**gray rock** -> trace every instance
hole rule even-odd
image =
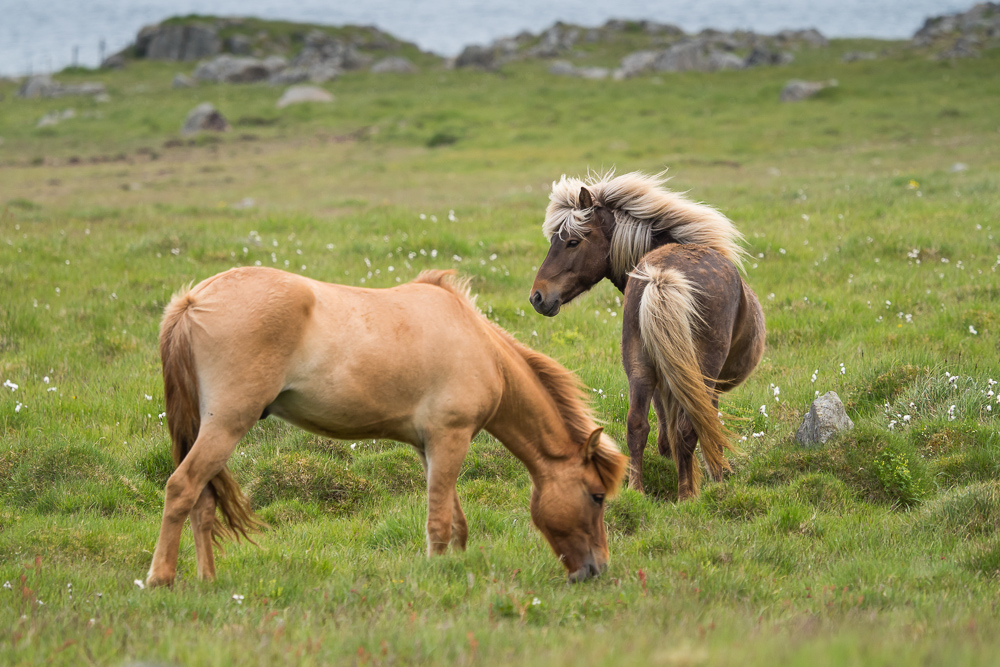
[[[703,39],[695,39],[674,45],[659,54],[653,63],[653,69],[657,71],[714,71],[724,69],[742,69],[744,60],[735,55],[709,47],[709,42]]]
[[[418,72],[416,67],[411,61],[404,57],[387,57],[373,64],[369,71],[375,73],[394,73],[409,74]]]
[[[660,52],[649,50],[632,52],[622,60],[619,69],[615,71],[615,79],[630,78],[652,70],[655,63]]]
[[[476,45],[468,45],[457,57],[454,64],[456,68],[473,67],[489,70],[495,69],[498,65],[497,53],[493,48]]]
[[[47,114],[40,118],[36,125],[37,128],[55,125],[65,120],[77,117],[74,109],[70,108],[62,111],[54,111]]]
[[[607,68],[593,67],[576,67],[567,61],[556,61],[549,67],[549,73],[562,76],[570,76],[595,80],[605,79],[609,76],[610,72]]]
[[[845,431],[851,430],[854,426],[853,422],[847,415],[843,405],[836,392],[830,391],[813,401],[796,434],[796,440],[803,445],[808,446],[823,444],[836,434]]]
[[[138,57],[154,60],[193,61],[219,54],[222,49],[222,44],[215,28],[211,25],[198,23],[185,25],[172,24],[149,26],[141,30],[136,41],[135,52]]]
[[[219,111],[210,103],[205,102],[199,105],[192,110],[188,115],[182,129],[182,134],[187,135],[191,135],[203,131],[217,131],[221,132],[228,131],[230,127],[229,123]]]
[[[528,51],[529,55],[539,57],[553,57],[570,49],[575,45],[580,36],[580,30],[558,22],[542,33],[540,43]]]
[[[814,47],[826,47],[829,43],[828,39],[821,34],[818,30],[811,28],[803,30],[784,30],[775,35],[775,39],[780,43],[790,44],[797,43],[804,43],[809,46]]]
[[[771,66],[787,64],[794,60],[794,55],[780,50],[765,44],[756,44],[744,60],[744,67]]]
[[[175,75],[172,81],[172,87],[176,89],[183,88],[191,88],[196,86],[197,82],[191,77],[181,73]]]
[[[125,55],[120,52],[108,56],[100,65],[100,69],[124,69],[126,62]]]
[[[226,46],[229,52],[235,55],[242,55],[246,56],[253,55],[253,42],[247,35],[236,34],[229,37],[226,41]]]
[[[211,60],[200,63],[193,72],[193,77],[199,80],[220,83],[250,83],[268,80],[274,74],[286,68],[288,64],[284,58],[273,56],[263,60],[254,58],[235,56],[224,54]]]
[[[310,102],[319,103],[329,103],[334,101],[334,96],[327,91],[321,88],[313,86],[294,86],[287,89],[280,98],[277,103],[277,108],[283,108],[290,105]]]
[[[35,75],[26,79],[22,84],[17,95],[23,98],[52,98],[68,96],[101,95],[107,93],[104,84],[96,83],[62,84],[54,81],[50,75]]]
[[[794,102],[801,101],[813,96],[825,88],[837,86],[837,81],[832,79],[827,81],[814,82],[798,80],[789,80],[779,95],[782,102]]]
[[[291,66],[276,72],[269,76],[268,83],[278,86],[295,84],[310,80],[310,68],[302,66]]]
[[[562,76],[576,76],[576,67],[568,61],[559,60],[552,63],[548,70],[550,74]]]
[[[309,68],[322,64],[344,71],[360,69],[369,65],[372,61],[371,57],[361,53],[353,46],[337,39],[319,30],[313,30],[305,37],[305,46],[292,60],[290,64],[294,67],[303,66]]]

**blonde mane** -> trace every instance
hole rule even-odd
[[[599,427],[583,385],[577,376],[553,359],[522,344],[508,332],[495,323],[487,319],[475,305],[475,299],[471,294],[469,278],[459,278],[454,270],[425,270],[412,282],[431,284],[447,290],[459,298],[480,317],[494,335],[517,353],[527,364],[554,402],[573,441],[582,445],[587,442],[592,432]],[[592,458],[610,493],[617,489],[626,469],[627,460],[621,454],[613,440],[602,432],[599,445]]]
[[[590,221],[594,209],[581,207],[579,198],[581,189],[585,187],[591,194],[595,204],[613,210],[615,226],[611,241],[610,258],[613,274],[624,277],[636,267],[641,257],[651,250],[655,233],[667,230],[678,243],[700,244],[716,250],[742,270],[746,252],[741,245],[743,236],[726,216],[711,206],[689,200],[682,194],[671,191],[663,186],[667,179],[664,172],[654,175],[632,172],[615,177],[613,170],[602,174],[592,174],[585,180],[563,176],[553,184],[543,228],[546,238],[582,233]]]

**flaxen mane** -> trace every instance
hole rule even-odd
[[[475,306],[475,300],[470,291],[469,278],[457,278],[455,270],[425,270],[412,282],[436,285],[453,293],[480,316],[494,334],[519,354],[529,366],[554,401],[574,442],[586,443],[590,435],[598,426],[582,384],[576,375],[548,356],[524,346],[508,332],[486,318]],[[610,494],[616,492],[626,469],[626,461],[611,438],[602,433],[599,445],[592,458]]]
[[[632,172],[615,177],[613,170],[603,174],[593,174],[585,180],[564,176],[553,185],[543,227],[546,238],[582,232],[590,220],[592,209],[580,207],[580,190],[585,187],[591,194],[595,204],[613,210],[616,223],[611,242],[611,266],[615,275],[624,276],[636,267],[640,258],[652,249],[654,233],[667,230],[676,242],[699,244],[715,249],[742,270],[746,252],[742,247],[743,236],[726,216],[710,206],[689,200],[682,194],[671,191],[663,186],[667,179],[664,172],[654,175]]]

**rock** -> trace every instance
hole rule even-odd
[[[55,81],[48,75],[36,75],[27,78],[22,84],[17,95],[23,98],[52,98],[77,95],[99,95],[107,93],[104,84],[96,83],[62,84]]]
[[[239,55],[248,56],[253,55],[253,42],[247,35],[236,34],[229,37],[226,41],[227,50],[234,55]]]
[[[782,102],[795,102],[803,100],[813,96],[822,90],[829,87],[834,87],[838,84],[836,80],[831,80],[823,82],[813,82],[798,80],[789,80],[779,95]]]
[[[277,103],[277,108],[283,108],[290,105],[309,102],[326,103],[334,101],[334,96],[327,91],[321,88],[313,86],[294,86],[287,89],[280,98]]]
[[[619,69],[615,71],[615,79],[630,78],[652,70],[655,62],[660,53],[659,51],[646,50],[634,52],[623,58]]]
[[[125,57],[123,53],[119,52],[108,56],[100,65],[100,69],[114,69],[116,70],[124,68],[126,63]]]
[[[177,73],[173,79],[172,83],[172,87],[176,89],[183,88],[191,88],[196,86],[197,82],[191,77],[181,73]]]
[[[928,18],[923,25],[914,35],[913,44],[922,47],[933,46],[940,49],[937,55],[938,59],[960,58],[978,56],[979,47],[994,48],[1000,45],[1000,3],[988,2],[977,4],[965,12]]]
[[[199,105],[192,110],[188,115],[182,129],[182,134],[187,135],[195,134],[201,131],[216,131],[221,132],[228,131],[230,127],[229,123],[215,107],[210,103],[205,102]]]
[[[558,22],[541,34],[541,40],[538,45],[529,50],[529,55],[537,57],[553,57],[573,47],[580,36],[580,30],[576,28]]]
[[[306,67],[310,69],[321,64],[339,71],[346,71],[360,69],[370,64],[373,58],[361,53],[353,46],[337,39],[319,30],[313,30],[305,37],[305,46],[292,60],[290,64],[294,67]]]
[[[250,83],[268,80],[273,74],[286,68],[288,64],[284,58],[273,56],[263,60],[253,58],[227,55],[223,54],[213,59],[199,64],[193,73],[193,77],[198,80],[221,83]]]
[[[780,43],[790,44],[797,43],[804,43],[809,46],[814,47],[823,47],[828,46],[829,42],[818,30],[811,28],[803,30],[785,30],[781,31],[775,35],[775,39]]]
[[[963,172],[968,170],[968,165],[964,163],[960,162],[956,162],[950,167],[949,171],[952,173],[958,173]]]
[[[70,108],[63,111],[54,111],[47,114],[40,118],[36,125],[37,128],[56,125],[64,120],[70,119],[76,117],[75,109]]]
[[[677,44],[661,52],[653,62],[653,69],[657,71],[714,71],[722,69],[742,69],[744,60],[734,54],[728,53],[709,47],[707,40],[697,39]]]
[[[469,67],[474,67],[489,70],[495,69],[498,65],[496,52],[493,48],[475,45],[470,45],[465,47],[455,60],[454,66],[458,68]]]
[[[571,62],[559,60],[561,61],[556,61],[550,66],[548,70],[550,74],[565,76],[576,76],[576,68]]]
[[[680,27],[672,24],[667,24],[644,20],[639,23],[644,32],[651,35],[655,35],[675,37],[683,37],[685,33]]]
[[[806,446],[822,444],[839,432],[851,430],[854,426],[853,422],[847,415],[843,405],[836,392],[830,391],[813,401],[799,428],[796,433],[796,440]]]
[[[744,60],[744,67],[771,66],[788,64],[794,60],[794,55],[766,45],[759,44],[754,46],[751,51]]]
[[[134,51],[137,57],[155,60],[194,61],[219,54],[223,48],[215,27],[207,24],[197,23],[184,25],[178,24],[160,24],[143,28],[138,35]]]
[[[373,64],[369,71],[376,73],[399,73],[406,74],[415,73],[418,71],[415,65],[409,59],[402,57],[387,57]]]

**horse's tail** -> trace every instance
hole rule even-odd
[[[159,343],[163,372],[167,422],[172,442],[172,456],[176,467],[182,462],[197,439],[200,427],[200,415],[198,381],[191,341],[191,322],[188,312],[194,301],[188,290],[174,296],[165,310],[161,326]],[[252,512],[248,500],[228,468],[224,467],[209,483],[226,523],[214,520],[212,535],[216,544],[226,537],[239,541],[241,535],[251,541],[249,534],[264,525]]]
[[[647,282],[639,305],[639,327],[643,345],[654,362],[661,387],[669,391],[669,401],[665,402],[669,427],[668,440],[676,455],[677,421],[680,417],[677,407],[681,408],[690,420],[698,437],[705,460],[713,477],[720,480],[724,469],[731,469],[724,453],[725,449],[734,450],[721,423],[714,400],[718,392],[705,385],[707,378],[702,374],[693,335],[704,322],[696,301],[698,290],[680,271],[670,268],[665,269],[643,264],[629,275]],[[694,466],[695,490],[700,476],[699,468]]]

